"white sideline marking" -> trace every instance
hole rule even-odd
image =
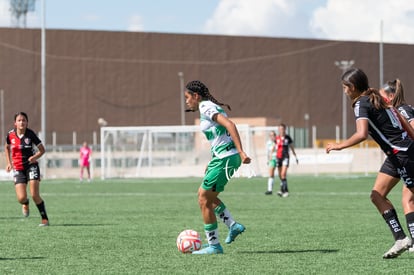
[[[45,196],[68,197],[86,196],[93,197],[114,197],[118,196],[122,197],[139,196],[178,196],[176,197],[187,196],[196,197],[198,192],[174,193],[169,193],[165,192],[155,193],[135,192],[119,193],[110,193],[104,192],[106,193],[41,193]],[[369,196],[371,192],[291,192],[292,196],[345,196]],[[236,196],[251,196],[257,194],[262,195],[262,192],[258,193],[244,192],[228,192],[224,191],[223,194],[227,195]],[[9,196],[9,194],[2,194],[5,195]]]

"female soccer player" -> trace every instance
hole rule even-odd
[[[281,182],[280,185],[280,190],[277,194],[282,197],[288,197],[289,193],[287,179],[287,172],[289,165],[290,157],[289,150],[291,150],[296,159],[296,163],[298,163],[298,159],[296,153],[294,149],[293,142],[292,138],[286,133],[286,124],[280,124],[279,129],[279,133],[275,140],[276,144],[276,152],[278,172],[279,177]]]
[[[92,152],[91,148],[89,147],[87,142],[84,142],[82,147],[80,149],[80,161],[79,159],[80,165],[80,179],[81,183],[83,181],[83,177],[84,169],[86,168],[88,178],[88,182],[90,182],[91,178],[90,171],[90,160]]]
[[[402,83],[399,79],[395,79],[395,80],[387,82],[379,92],[386,100],[390,104],[397,109],[401,116],[405,118],[413,128],[414,126],[414,111],[413,107],[407,104],[405,100],[404,92]],[[412,191],[404,186],[403,185],[402,196],[402,204],[405,215],[413,215],[414,210],[410,201],[412,198]],[[409,249],[409,252],[414,252],[414,248],[412,245]],[[407,221],[414,219],[413,217],[408,217]]]
[[[269,170],[269,176],[267,184],[267,190],[264,195],[272,195],[273,191],[274,179],[274,174],[276,167],[277,163],[276,154],[276,148],[275,150],[276,145],[275,140],[276,142],[276,132],[272,130],[269,134],[269,139],[266,144],[267,154],[267,158]]]
[[[37,160],[45,153],[45,149],[39,138],[31,129],[27,128],[28,124],[28,118],[27,114],[23,112],[19,112],[14,117],[14,124],[15,128],[9,131],[6,138],[5,150],[6,160],[7,162],[6,171],[9,172],[13,169],[15,189],[18,202],[22,204],[22,212],[25,217],[29,217],[29,201],[27,197],[27,183],[30,183],[30,191],[32,198],[36,205],[41,215],[41,222],[38,226],[49,226],[49,221],[44,202],[40,195],[39,189],[40,181],[40,170]],[[36,152],[34,146],[36,146],[38,150]]]
[[[412,139],[408,137],[407,133],[403,128],[396,111],[386,102],[377,90],[369,87],[367,75],[361,70],[353,68],[345,72],[342,77],[342,85],[344,93],[351,99],[356,119],[356,132],[348,139],[340,143],[331,143],[327,144],[326,151],[328,153],[333,150],[341,150],[355,145],[367,139],[368,133],[375,140],[387,156],[377,176],[370,196],[372,201],[388,225],[395,240],[394,244],[383,256],[383,258],[396,258],[410,247],[412,242],[411,238],[414,238],[414,197],[413,193],[414,189],[414,144]],[[395,208],[387,196],[396,185],[403,178],[407,192],[407,199],[403,199],[405,215],[408,227],[412,237],[407,237],[399,221]]]
[[[379,91],[380,95],[385,99],[387,103],[396,108],[402,116],[406,118],[406,120],[410,123],[413,128],[414,126],[414,110],[412,106],[407,104],[405,100],[404,92],[402,84],[399,79],[395,79],[395,80],[387,82]]]
[[[208,88],[201,81],[191,81],[186,85],[185,98],[188,111],[200,111],[200,126],[211,146],[212,158],[208,165],[201,185],[198,191],[198,200],[204,223],[204,229],[208,242],[208,246],[198,251],[194,251],[193,254],[220,254],[224,252],[219,240],[217,220],[216,215],[224,222],[229,229],[228,235],[225,241],[228,244],[234,241],[237,236],[246,230],[242,224],[236,222],[225,205],[218,197],[220,192],[224,191],[224,187],[242,163],[248,164],[251,160],[243,150],[239,134],[235,124],[229,119],[221,106],[225,105],[231,110],[229,105],[223,104],[217,101],[210,93]]]

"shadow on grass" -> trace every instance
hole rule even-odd
[[[0,261],[5,261],[10,260],[8,261],[21,260],[41,260],[46,258],[44,257],[22,257],[10,258],[6,258],[0,257]]]
[[[336,249],[306,249],[302,250],[274,250],[262,251],[242,251],[238,253],[253,254],[287,254],[306,253],[336,253],[340,250]]]

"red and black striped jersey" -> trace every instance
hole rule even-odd
[[[27,128],[24,135],[19,137],[16,132],[16,128],[9,131],[6,138],[6,142],[10,147],[11,154],[13,166],[14,170],[24,170],[28,167],[29,163],[28,159],[36,153],[34,145],[38,146],[41,144],[41,140],[39,138],[32,130]]]
[[[289,147],[293,142],[292,138],[288,135],[287,134],[284,136],[277,136],[276,139],[276,152],[277,158],[281,159],[282,158],[289,158]]]

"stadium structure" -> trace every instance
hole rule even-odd
[[[84,31],[48,29],[46,33],[46,144],[49,152],[71,150],[75,153],[84,139],[97,148],[101,145],[101,125],[97,121],[105,121],[105,127],[117,127],[134,126],[141,127],[194,125],[198,115],[189,113],[182,117],[182,84],[195,79],[205,82],[214,96],[221,101],[232,105],[230,116],[244,120],[255,119],[262,121],[260,125],[250,125],[272,127],[280,121],[295,129],[302,129],[297,146],[306,148],[323,147],[324,141],[338,138],[343,122],[343,99],[340,81],[342,70],[336,65],[341,61],[352,60],[354,67],[362,68],[369,76],[371,86],[380,87],[379,43],[283,38],[132,32]],[[41,31],[37,29],[0,28],[0,88],[2,92],[2,134],[12,127],[13,115],[18,111],[26,111],[29,115],[29,127],[40,131],[41,103]],[[383,47],[383,63],[384,81],[399,77],[405,86],[407,102],[414,102],[414,94],[410,93],[414,85],[409,61],[414,59],[414,45],[385,43]],[[355,129],[351,103],[347,102],[345,130],[350,133]],[[75,167],[76,156],[68,162]],[[317,129],[313,138],[313,129]]]

